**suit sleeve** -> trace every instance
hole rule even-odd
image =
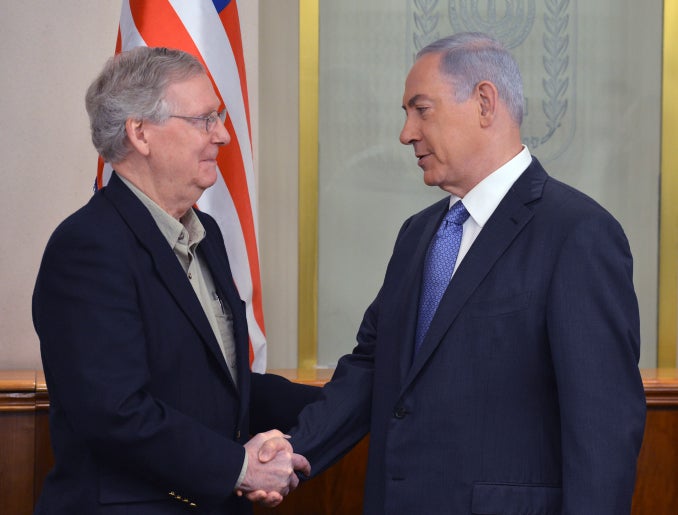
[[[638,307],[632,280],[632,259],[628,243],[619,224],[610,215],[580,220],[571,230],[560,251],[549,289],[547,312],[548,331],[556,377],[561,413],[563,480],[563,515],[616,515],[629,512],[634,487],[636,462],[643,435],[645,415],[645,396],[638,368],[640,348]]]
[[[296,452],[305,456],[311,464],[313,477],[333,464],[362,439],[369,431],[372,413],[373,388],[375,369],[375,359],[379,325],[381,298],[384,290],[383,285],[375,299],[366,311],[357,334],[357,345],[350,354],[344,356],[339,360],[331,381],[324,386],[321,400],[306,407],[299,416],[298,425],[289,432],[292,436],[291,442]],[[411,222],[413,218],[408,218],[401,227],[394,248],[394,252]],[[384,284],[389,281],[389,274],[392,270],[393,257],[387,268]]]
[[[364,437],[369,431],[372,408],[373,385],[380,293],[366,311],[357,336],[358,344],[351,353],[340,358],[332,378],[323,388],[321,400],[306,407],[299,416],[298,425],[290,431],[292,445],[295,451],[305,456],[312,466],[312,476],[319,474],[338,460]]]
[[[168,489],[175,489],[202,503],[219,503],[232,494],[244,460],[243,447],[162,401],[149,387],[149,367],[146,341],[148,332],[154,329],[144,322],[154,314],[142,312],[137,294],[145,282],[131,265],[135,258],[130,247],[135,244],[123,230],[103,238],[104,229],[70,224],[57,230],[47,246],[33,296],[34,323],[41,342],[41,350],[53,411],[74,436],[60,442],[77,442],[106,464]]]
[[[332,378],[323,388],[321,400],[306,406],[299,416],[298,425],[290,431],[292,445],[295,451],[308,459],[312,467],[312,476],[315,476],[333,464],[363,438],[369,430],[374,363],[369,344],[359,342],[353,353],[342,357],[339,361]]]
[[[265,374],[251,373],[250,433],[254,434],[274,429],[286,432],[297,423],[298,415],[305,406],[321,398],[321,387],[296,384],[276,374]]]

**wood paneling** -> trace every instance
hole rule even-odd
[[[0,371],[0,514],[30,515],[45,477],[54,462],[49,442],[48,411],[48,397],[43,374],[39,371]],[[633,515],[674,515],[678,506],[678,369],[648,369],[642,371],[648,409],[645,436],[638,463],[636,488],[633,501]],[[292,494],[278,507],[272,510],[255,507],[255,514],[298,515],[360,513],[363,495],[368,439],[366,438],[326,472],[307,482]],[[331,377],[331,371],[304,372],[293,370],[275,371],[297,382],[321,385]]]
[[[636,487],[634,493],[632,514],[637,515],[672,515],[678,512],[678,369],[647,369],[642,371],[648,409],[643,443],[638,461]]]
[[[51,468],[53,461],[48,432],[48,401],[43,373],[34,371],[0,371],[0,514],[29,515],[33,513],[34,504],[47,471]]]
[[[325,472],[306,482],[288,496],[278,507],[271,509],[255,506],[254,515],[265,515],[269,514],[282,515],[327,515],[334,514],[341,515],[362,513],[362,504],[369,438],[366,437],[338,462]]]

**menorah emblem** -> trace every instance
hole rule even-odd
[[[474,31],[492,34],[504,44],[509,49],[517,47],[526,39],[534,23],[536,11],[535,0],[450,0],[448,7],[449,20],[454,32],[469,31]]]

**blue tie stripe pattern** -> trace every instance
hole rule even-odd
[[[425,262],[422,288],[420,297],[418,319],[415,340],[415,354],[419,349],[427,332],[442,297],[451,279],[461,243],[463,231],[463,223],[468,219],[469,214],[461,201],[457,201],[448,212],[444,218],[429,247]]]

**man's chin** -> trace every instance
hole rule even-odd
[[[200,185],[205,189],[209,188],[216,183],[218,176],[217,168],[216,164],[207,166],[201,170],[200,177]]]
[[[438,186],[440,181],[438,179],[434,172],[430,170],[424,170],[423,177],[423,182],[428,186]]]

